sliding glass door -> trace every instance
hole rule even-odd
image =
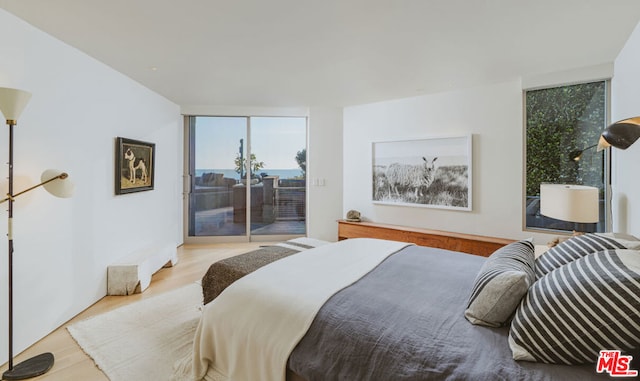
[[[243,236],[247,235],[246,220],[246,194],[236,186],[241,183],[242,173],[236,168],[236,158],[246,156],[246,149],[242,143],[247,140],[247,118],[231,117],[190,117],[190,176],[191,180],[189,196],[189,236]]]
[[[251,235],[280,235],[284,234],[305,235],[306,229],[306,118],[294,118],[254,117],[250,119],[251,133],[251,148],[254,170],[252,182],[258,180],[253,193],[257,202],[251,205],[257,209],[252,215]]]
[[[196,238],[218,237],[222,239],[236,237],[242,240],[248,240],[257,235],[262,239],[286,236],[300,236],[306,234],[306,118],[294,117],[215,117],[193,116],[187,118],[188,164],[188,187],[186,209],[186,242],[203,242]]]

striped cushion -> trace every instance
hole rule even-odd
[[[640,248],[640,241],[636,238],[632,236],[615,233],[589,233],[582,235],[574,236],[567,240],[550,249],[536,259],[535,266],[536,280],[557,268],[582,257],[599,251],[613,249],[636,249]]]
[[[640,252],[633,250],[607,250],[586,256],[549,273],[533,285],[517,310],[510,329],[509,343],[514,359],[549,363],[572,364],[592,363],[596,361],[600,350],[629,350],[640,347]]]
[[[529,241],[518,241],[510,244],[499,249],[490,256],[480,270],[473,287],[465,313],[465,317],[472,323],[494,327],[498,327],[506,323],[512,316],[519,303],[535,279],[534,270],[534,245]]]

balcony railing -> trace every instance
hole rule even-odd
[[[306,187],[277,187],[275,191],[276,220],[282,221],[285,220],[304,220],[306,216]]]

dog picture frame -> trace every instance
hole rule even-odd
[[[143,191],[154,190],[155,157],[155,143],[146,142],[122,137],[117,137],[115,151],[115,194],[119,195]]]

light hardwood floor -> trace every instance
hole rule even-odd
[[[221,244],[209,245],[185,245],[178,248],[179,261],[176,266],[162,269],[153,275],[150,285],[143,293],[126,296],[107,296],[102,299],[17,356],[14,361],[14,365],[23,360],[44,352],[52,352],[55,357],[54,367],[46,374],[30,380],[63,381],[108,381],[107,377],[96,367],[94,363],[81,349],[67,331],[66,326],[74,322],[162,293],[201,279],[209,267],[213,262],[258,248],[262,244],[258,242],[246,243]],[[7,363],[0,368],[0,374],[6,370]]]

